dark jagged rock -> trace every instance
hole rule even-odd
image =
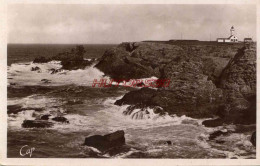
[[[224,120],[220,118],[212,120],[206,120],[202,122],[202,126],[203,125],[206,127],[215,127],[222,126],[224,122]]]
[[[140,104],[144,104],[145,106],[148,105],[152,105],[149,103],[151,99],[157,92],[156,90],[148,88],[143,88],[137,91],[132,91],[128,93],[121,99],[116,101],[115,104],[117,105],[121,105],[119,106],[126,104],[132,105],[140,103]]]
[[[138,105],[132,105],[128,106],[126,110],[124,111],[123,112],[124,115],[128,115],[131,116],[132,119],[149,119],[153,117],[150,116],[150,112],[148,111],[149,107],[150,109],[154,109],[154,113],[157,114],[161,115],[165,115],[165,113],[163,109],[159,107],[155,106],[156,107],[150,107],[152,106],[146,107],[147,106],[140,104],[136,104]],[[134,110],[139,109],[139,111],[136,111]]]
[[[115,79],[147,78],[152,76],[161,77],[161,70],[166,65],[173,61],[177,61],[183,57],[200,57],[204,64],[204,74],[208,76],[214,83],[218,78],[230,58],[234,57],[235,54],[238,48],[241,48],[241,45],[237,44],[238,45],[205,45],[195,44],[185,45],[172,43],[162,44],[164,43],[142,42],[137,42],[133,43],[123,43],[118,46],[107,51],[105,53],[96,67],[108,75]]]
[[[182,80],[178,78],[172,78],[173,81],[176,81],[167,89],[161,89],[157,90],[148,88],[143,88],[136,91],[132,91],[127,94],[121,99],[115,102],[116,105],[121,105],[125,104],[134,105],[142,105],[145,107],[151,107],[158,106],[168,113],[180,115],[185,115],[193,117],[211,117],[213,112],[218,109],[218,107],[221,103],[222,95],[222,91],[216,88],[212,82],[202,78],[201,79],[197,78],[190,78],[187,76],[186,80]]]
[[[31,70],[32,71],[36,71],[41,72],[41,70],[37,65],[36,67],[32,67]]]
[[[69,123],[68,119],[64,117],[55,117],[51,119],[54,121],[65,123]]]
[[[47,115],[43,115],[39,118],[42,120],[48,120],[51,115],[49,114],[45,114]]]
[[[25,128],[48,128],[53,126],[53,123],[43,120],[24,120],[22,124],[22,127]]]
[[[100,135],[94,135],[86,138],[84,144],[85,145],[90,146],[96,148],[101,151],[105,151],[109,149],[114,148],[116,147],[125,145],[125,141],[124,132],[123,130],[120,130],[113,133],[102,136]]]
[[[222,144],[226,142],[223,140],[216,140],[216,143]]]
[[[219,87],[224,90],[225,102],[224,107],[220,113],[227,120],[237,124],[254,124],[256,121],[256,51],[254,47],[250,49],[242,48],[238,50],[238,53],[234,57],[229,63],[222,73],[219,82]]]
[[[68,70],[72,70],[83,69],[87,66],[89,66],[94,62],[92,61],[84,60],[83,56],[86,51],[82,45],[78,45],[75,49],[73,49],[69,52],[64,52],[47,59],[44,57],[37,58],[32,62],[37,63],[46,63],[52,61],[52,60],[61,61],[62,69]],[[59,71],[58,69],[51,71],[52,73],[53,74]]]
[[[170,141],[166,141],[167,146],[168,145],[172,145],[172,142]]]
[[[23,111],[30,110],[35,110],[37,112],[43,111],[43,108],[32,108],[28,107],[26,108],[22,108],[22,106],[20,105],[8,105],[7,108],[8,111],[6,112],[9,114],[16,114]]]
[[[22,106],[20,105],[8,105],[7,108],[7,113],[10,114],[17,114],[17,113],[22,111]]]
[[[217,131],[216,131],[210,134],[209,139],[210,140],[212,140],[222,135],[226,135],[230,133],[226,132],[224,132],[219,130]]]
[[[179,46],[167,45],[163,44],[145,43],[139,42],[141,43],[122,43],[117,47],[109,50],[105,52],[99,63],[95,66],[102,71],[107,75],[115,79],[122,79],[143,78],[147,78],[153,76],[160,77],[160,68],[171,61],[171,59],[177,56],[183,50]]]
[[[93,63],[87,60],[63,60],[61,63],[62,67],[63,65],[62,69],[68,70],[72,70],[83,69],[86,67],[91,65]]]
[[[237,133],[245,133],[252,132],[256,130],[256,124],[248,125],[241,125],[237,124],[234,132]]]
[[[62,71],[62,69],[55,69],[53,68],[48,70],[52,73],[50,74],[55,74]]]
[[[170,80],[169,86],[158,88],[158,90],[145,88],[130,92],[121,99],[115,102],[116,106],[125,104],[142,106],[142,108],[159,106],[166,112],[171,114],[184,115],[197,118],[218,116],[222,119],[217,125],[236,123],[246,124],[255,123],[255,115],[256,111],[255,107],[256,79],[256,54],[254,46],[249,49],[241,48],[241,44],[235,45],[209,46],[175,45],[155,43],[123,43],[117,47],[108,51],[96,66],[98,68],[113,78],[122,78],[126,79],[156,76],[161,80],[166,79]],[[140,74],[141,68],[143,72]],[[240,47],[239,51],[236,50]]]
[[[47,63],[48,62],[52,60],[44,57],[38,57],[34,59],[33,63]]]
[[[252,144],[256,147],[256,131],[254,132],[253,133],[250,140]]]

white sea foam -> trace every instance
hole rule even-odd
[[[30,119],[35,119],[39,116],[45,114],[52,114],[53,116],[57,116],[62,115],[68,119],[70,123],[69,124],[55,123],[54,129],[62,130],[66,132],[72,131],[89,130],[95,129],[100,130],[112,131],[121,129],[138,128],[144,129],[163,126],[178,125],[182,124],[182,120],[192,120],[194,119],[184,116],[179,117],[174,115],[171,116],[167,114],[163,115],[156,114],[153,109],[149,108],[144,112],[139,109],[135,109],[130,115],[124,115],[124,111],[127,109],[128,105],[120,106],[114,105],[114,102],[123,96],[115,98],[109,98],[102,102],[104,106],[101,110],[97,110],[85,115],[80,115],[76,113],[72,113],[66,114],[66,110],[61,107],[64,103],[58,99],[46,97],[47,96],[37,96],[33,96],[25,97],[21,99],[15,99],[9,100],[9,105],[15,105],[19,104],[26,110],[16,115],[13,115],[12,120],[17,119],[16,127],[21,128],[22,121],[25,120],[24,116],[24,112],[27,112],[26,108],[30,109],[39,108],[43,108],[43,111],[37,112],[34,111],[34,117],[33,114],[26,115],[27,117],[31,116]],[[137,114],[145,114],[140,118],[134,118],[140,115]]]
[[[166,114],[163,116],[156,114],[151,108],[147,109],[148,115],[143,117],[142,119],[134,119],[131,115],[141,110],[136,108],[130,115],[124,115],[123,113],[129,105],[119,106],[114,105],[114,102],[122,97],[112,98],[103,101],[104,108],[92,112],[86,115],[80,115],[75,113],[63,114],[67,110],[62,110],[60,106],[63,104],[60,100],[43,96],[36,96],[32,96],[23,98],[20,101],[15,99],[8,101],[13,104],[20,104],[29,110],[25,110],[15,115],[9,115],[8,120],[8,127],[21,130],[21,125],[24,120],[32,120],[37,119],[37,116],[44,114],[53,114],[51,118],[57,116],[57,112],[61,113],[65,117],[69,120],[69,124],[65,123],[59,123],[53,121],[54,125],[51,129],[56,130],[60,132],[93,131],[101,133],[106,133],[118,130],[140,129],[144,131],[148,129],[156,133],[158,132],[156,128],[164,127],[165,133],[159,133],[165,136],[167,133],[167,139],[182,139],[181,136],[168,134],[167,130],[174,130],[178,125],[183,125],[183,121],[195,121],[197,120],[184,116],[179,117],[177,116],[171,116]],[[234,157],[239,158],[255,157],[252,153],[247,153],[255,150],[249,140],[250,138],[243,134],[233,134],[226,138],[225,141],[230,142],[230,150],[221,150],[212,146],[208,141],[209,132],[211,132],[201,125],[192,127],[202,128],[198,130],[200,132],[198,137],[193,137],[197,141],[197,145],[208,151],[212,154],[219,154],[230,158]],[[131,151],[125,153],[119,154],[113,157],[126,157],[134,153]],[[151,153],[161,145],[149,148],[147,152]],[[38,112],[32,109],[35,108],[44,108],[43,112]],[[152,134],[146,138],[159,139],[151,133]],[[191,126],[185,126],[185,129],[191,129]],[[167,128],[171,126],[176,126],[171,129]],[[167,150],[167,146],[162,149]],[[229,146],[228,144],[223,146]],[[192,125],[192,123],[187,125]],[[177,134],[178,130],[176,130]]]
[[[8,84],[14,83],[21,86],[27,85],[56,86],[65,85],[76,84],[74,85],[91,86],[92,84],[94,79],[97,79],[106,78],[102,76],[105,74],[96,68],[95,69],[94,65],[84,68],[86,69],[81,69],[69,71],[67,70],[63,70],[52,75],[50,69],[60,69],[61,67],[60,62],[56,61],[52,61],[48,63],[19,63],[13,64],[9,67],[8,68],[8,78],[13,78],[8,80]],[[41,69],[37,71],[31,71],[32,68],[37,66]],[[41,80],[45,79],[49,80],[48,82],[44,81]]]
[[[121,97],[116,98],[112,99],[111,98],[104,101],[103,103],[105,107],[104,109],[98,111],[94,111],[91,115],[88,116],[75,114],[69,114],[64,116],[71,122],[67,125],[59,124],[55,125],[56,129],[64,130],[65,132],[70,130],[77,131],[81,130],[92,129],[108,131],[112,131],[132,128],[133,129],[144,129],[158,127],[176,125],[181,125],[183,120],[195,120],[184,115],[180,117],[173,115],[171,116],[167,114],[163,115],[156,114],[153,109],[149,108],[145,114],[142,119],[133,118],[133,114],[140,112],[140,109],[136,109],[129,115],[124,115],[124,111],[127,109],[128,105],[120,106],[114,105],[114,102]]]

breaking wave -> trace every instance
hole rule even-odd
[[[51,86],[72,85],[70,84],[85,86],[91,86],[95,77],[95,79],[106,78],[102,76],[105,74],[96,68],[95,69],[94,65],[87,67],[84,69],[73,70],[71,71],[65,70],[59,70],[59,69],[62,67],[59,61],[52,61],[48,63],[31,63],[33,62],[25,63],[17,63],[13,64],[10,66],[8,66],[8,85],[13,84],[21,86],[26,86],[24,85],[31,86],[37,85],[44,86]],[[52,73],[55,69],[60,71],[56,72],[58,73],[52,74]],[[32,71],[32,69],[38,67],[35,71]]]

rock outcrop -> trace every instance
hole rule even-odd
[[[65,123],[69,123],[68,119],[64,117],[55,117],[51,119],[54,121]]]
[[[53,126],[53,123],[51,122],[49,122],[45,120],[24,120],[22,124],[22,127],[25,128],[48,128]]]
[[[24,108],[20,105],[8,105],[7,108],[7,114],[18,114],[20,112],[28,110],[33,110],[37,112],[39,112],[43,111],[43,108],[32,108],[30,107]]]
[[[43,115],[39,118],[42,120],[48,120],[51,115],[50,114],[46,114],[44,115]]]
[[[90,66],[93,62],[94,61],[84,60],[83,56],[86,51],[82,45],[78,45],[74,50],[74,48],[69,52],[64,52],[54,56],[50,58],[41,57],[37,58],[32,62],[34,63],[46,63],[54,60],[57,61],[61,61],[62,68],[60,69],[71,70],[84,69],[86,66]],[[52,73],[53,74],[54,74],[60,70],[58,69],[56,69],[51,71]]]
[[[238,50],[238,52],[235,56],[229,63],[222,73],[219,82],[219,86],[224,92],[225,100],[225,104],[219,112],[219,115],[225,118],[227,122],[232,123],[247,124],[251,124],[256,122],[256,51],[254,47],[247,49],[244,47]]]
[[[139,42],[141,43],[123,43],[117,47],[107,51],[96,66],[107,75],[115,79],[124,79],[145,78],[155,76],[161,79],[166,79],[170,80],[170,86],[156,89],[143,88],[139,90],[129,92],[121,99],[115,102],[116,105],[122,105],[127,104],[131,105],[126,112],[127,115],[135,108],[145,111],[149,108],[162,108],[163,112],[167,112],[171,114],[184,115],[198,118],[205,117],[220,116],[220,120],[213,125],[219,125],[225,123],[249,123],[248,120],[254,123],[255,115],[256,70],[255,59],[256,53],[254,48],[246,49],[241,44],[227,45],[198,45],[189,45],[153,43]],[[243,116],[247,118],[244,121],[240,118]]]
[[[142,88],[141,90],[129,92],[122,99],[118,100],[115,104],[120,105],[124,104],[137,105],[145,107],[152,107],[157,106],[161,107],[165,111],[172,114],[183,115],[194,117],[204,117],[213,116],[212,112],[216,111],[220,105],[223,97],[222,90],[216,87],[215,85],[206,73],[210,73],[210,70],[207,71],[209,62],[208,61],[210,60],[196,56],[191,56],[184,50],[179,47],[174,47],[170,45],[165,47],[174,48],[176,49],[171,49],[172,54],[167,54],[169,56],[165,60],[165,64],[158,63],[161,69],[160,70],[159,79],[162,80],[167,79],[171,81],[169,87],[163,88],[159,88],[158,90],[146,88]],[[177,54],[173,54],[174,52]]]
[[[171,42],[167,43],[139,42],[133,43],[123,43],[114,48],[106,51],[96,66],[99,69],[107,75],[115,79],[147,78],[152,76],[161,77],[161,69],[163,69],[165,65],[169,64],[173,60],[177,61],[179,58],[188,57],[200,57],[204,64],[203,68],[206,75],[208,75],[210,79],[217,79],[221,72],[228,62],[228,60],[234,56],[238,48],[241,48],[241,45],[220,45],[216,42],[214,45],[196,44],[189,45],[185,44],[184,45],[176,43],[172,44]]]
[[[124,132],[123,130],[120,130],[113,133],[108,134],[103,136],[99,135],[94,135],[86,138],[84,144],[85,145],[90,146],[96,148],[102,152],[109,150],[109,149],[119,147],[125,145],[125,141]]]
[[[47,58],[40,56],[42,57],[38,57],[34,59],[33,63],[46,63],[52,60],[48,58]]]
[[[105,52],[99,63],[95,66],[106,74],[115,79],[122,79],[143,78],[147,78],[153,76],[160,77],[160,69],[165,65],[171,61],[171,59],[178,56],[182,50],[179,46],[167,45],[163,44],[145,43],[122,43],[117,47],[109,50]]]

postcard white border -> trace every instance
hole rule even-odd
[[[7,152],[7,82],[7,14],[7,4],[28,3],[26,4],[35,3],[40,4],[44,3],[53,4],[119,4],[255,4],[257,7],[257,41],[260,39],[259,35],[260,25],[260,1],[258,0],[184,0],[186,1],[180,0],[1,0],[0,3],[0,69],[0,120],[1,124],[0,129],[0,164],[3,165],[69,165],[83,165],[96,166],[94,165],[106,166],[110,165],[117,166],[127,165],[132,166],[141,166],[145,165],[154,166],[190,165],[260,165],[260,159],[259,152],[260,146],[257,147],[256,159],[89,159],[65,158],[64,159],[56,158],[6,158]],[[257,42],[257,81],[258,85],[260,80],[259,67],[259,42]],[[259,107],[259,94],[260,96],[259,88],[257,88],[257,111]],[[259,129],[259,124],[260,114],[257,112],[257,129]],[[259,146],[259,138],[260,134],[257,132],[257,142]]]

